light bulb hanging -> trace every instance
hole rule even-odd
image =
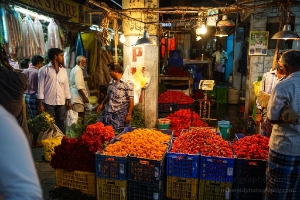
[[[122,35],[121,33],[120,38],[121,39],[119,39],[121,43],[125,43],[126,41],[126,39],[123,33]]]
[[[216,36],[220,37],[224,37],[228,36],[228,33],[226,31],[225,32],[221,26],[220,30],[217,30],[215,34],[213,35]]]
[[[142,38],[139,38],[136,43],[136,45],[144,44],[145,45],[156,45],[156,42],[152,39],[149,37],[149,33],[145,30]]]
[[[200,34],[205,34],[207,31],[207,29],[205,25],[203,23],[200,29]]]
[[[230,26],[235,26],[235,23],[231,20],[228,19],[227,15],[223,15],[222,18],[223,19],[218,22],[217,23],[217,27],[222,27],[227,26],[232,27]]]

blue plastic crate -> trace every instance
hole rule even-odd
[[[198,178],[199,176],[199,162],[200,154],[186,154],[169,152],[167,154],[166,160],[167,166],[167,170],[166,172],[167,176],[171,176],[185,178]]]
[[[171,66],[183,66],[183,59],[181,58],[176,59],[168,58],[168,65]]]
[[[136,127],[125,127],[122,132],[115,136],[110,142],[112,144],[119,140],[119,137],[123,134],[128,133],[126,132],[130,132],[136,129]]]
[[[205,180],[223,182],[233,182],[234,168],[235,159],[234,158],[230,158],[211,156],[205,156],[201,155],[200,168],[200,178],[201,180]]]
[[[260,200],[264,198],[264,193],[266,185],[266,175],[265,177],[267,166],[267,160],[251,159],[236,158],[235,161],[234,179],[233,186],[233,194],[232,199],[235,200],[243,199],[248,200]],[[246,191],[251,191],[252,189],[251,195]]]
[[[181,58],[180,53],[181,55],[181,51],[179,50],[170,50],[170,56],[168,56],[172,59],[177,59]]]
[[[128,180],[143,183],[147,183],[157,185],[162,181],[165,179],[165,154],[161,160],[154,160],[145,158],[141,158],[132,156],[129,156],[128,161]]]
[[[201,82],[193,82],[193,90],[195,91],[199,89],[199,83]]]
[[[95,155],[96,175],[96,177],[101,178],[119,180],[127,180],[127,161],[128,157],[115,156],[103,155],[102,152],[97,152]]]
[[[200,82],[201,79],[202,81],[202,74],[200,71],[199,73],[195,73],[194,78],[195,76],[194,81],[196,82]]]

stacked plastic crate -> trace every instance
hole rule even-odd
[[[231,200],[231,191],[233,183],[234,167],[234,162],[235,162],[234,158],[230,158],[211,156],[207,156],[201,155],[200,167],[199,200],[205,200],[209,199],[218,200]]]
[[[179,50],[171,50],[170,53],[170,55],[168,59],[168,65],[171,66],[182,66],[183,64],[183,58],[181,58],[181,51]]]
[[[55,170],[56,180],[56,186],[61,187],[66,187],[72,189],[77,189],[81,191],[83,193],[93,196],[95,196],[96,192],[95,183],[95,173],[81,171],[77,171],[69,172],[62,169],[57,169]]]
[[[164,198],[165,188],[165,179],[166,175],[165,168],[166,156],[165,154],[161,160],[156,160],[131,156],[129,156],[128,161],[128,199],[133,200],[161,200]],[[163,133],[173,136],[173,131],[168,129],[163,130],[159,130]],[[132,127],[130,131],[135,130]]]
[[[166,171],[167,169],[166,197],[172,199],[193,200],[197,200],[198,196],[199,184],[200,154],[193,154],[179,153],[171,152],[171,147],[167,153],[167,157],[166,164],[167,162]],[[182,132],[183,133],[189,130],[183,129]],[[173,138],[173,141],[177,139]]]
[[[227,103],[228,87],[226,86],[217,86],[216,92],[217,94],[216,93],[217,102],[220,104],[227,104]]]
[[[188,154],[168,152],[167,155],[167,174],[166,193],[166,197],[172,199],[191,200],[195,200],[198,198],[199,180],[199,164],[200,154]]]
[[[255,159],[236,158],[235,161],[234,182],[233,183],[233,193],[232,191],[233,200],[237,200],[241,199],[246,200],[259,200],[264,199],[266,184],[266,178],[267,160]],[[243,134],[236,134],[235,138],[238,139],[245,137]]]
[[[100,152],[96,152],[96,169],[97,191],[97,200],[124,200],[128,199],[133,200],[162,200],[164,196],[165,188],[165,156],[160,160],[147,159],[129,155],[125,157],[105,155]],[[137,128],[129,127],[124,129],[124,131],[114,138],[110,143],[112,144],[120,140],[119,136],[135,130]],[[163,134],[173,135],[173,131],[168,129],[164,130],[160,130]]]
[[[128,156],[115,156],[105,155],[101,152],[97,152],[95,156],[96,156],[95,162],[96,166],[96,171],[97,193],[97,200],[127,200],[128,192],[127,193],[128,188],[127,175],[127,166]],[[114,138],[111,143],[117,142]]]

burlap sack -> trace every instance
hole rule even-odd
[[[267,93],[263,91],[260,91],[258,95],[257,100],[260,106],[264,108],[266,108],[268,104],[270,98],[270,94]]]

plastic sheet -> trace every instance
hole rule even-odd
[[[37,54],[37,50],[39,47],[39,43],[38,43],[34,28],[33,27],[33,22],[29,16],[27,14],[23,19],[21,25],[22,34],[23,40],[22,56],[25,58],[31,59],[33,56]]]
[[[33,23],[33,26],[36,34],[37,40],[37,41],[39,44],[39,48],[37,50],[37,54],[43,56],[47,55],[46,54],[46,50],[45,46],[44,35],[42,27],[42,25],[39,20],[40,19],[36,18],[35,19]]]
[[[54,20],[55,19],[51,19],[51,20],[48,26],[48,32],[47,37],[48,35],[47,42],[47,50],[51,48],[57,48],[62,49],[62,46],[59,34],[58,27]]]

